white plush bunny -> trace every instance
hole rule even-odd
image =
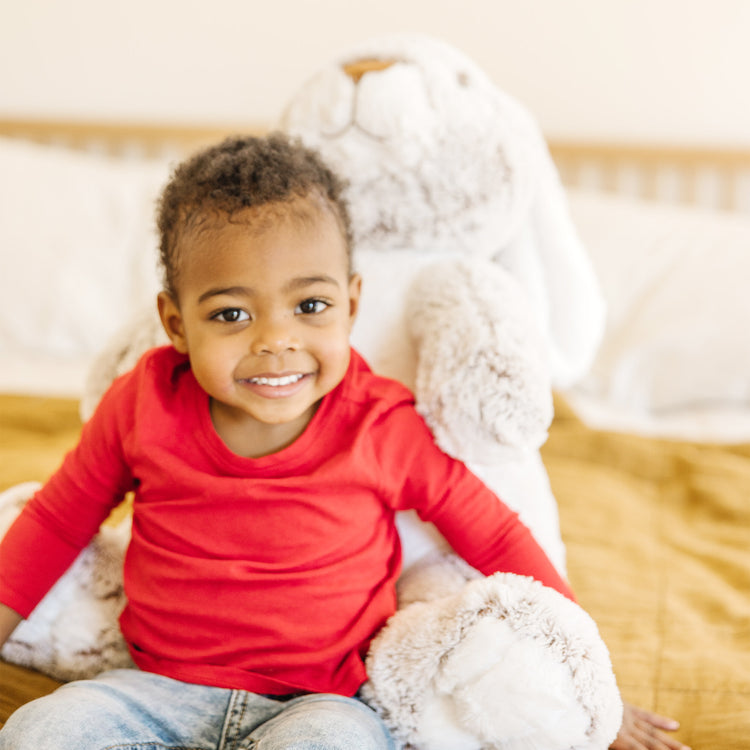
[[[503,500],[518,511],[561,572],[566,568],[556,506],[539,452],[552,416],[551,385],[568,385],[585,372],[599,343],[604,312],[596,280],[569,217],[562,189],[537,125],[521,105],[499,90],[467,56],[431,38],[396,34],[364,43],[320,70],[289,102],[281,127],[319,149],[327,161],[349,181],[348,195],[355,236],[355,262],[365,281],[353,342],[378,372],[399,379],[415,390],[417,405],[443,449],[468,463]],[[404,574],[399,584],[399,609],[372,644],[363,694],[387,722],[399,747],[420,750],[593,750],[606,748],[618,732],[622,707],[608,655],[593,622],[580,607],[532,580],[504,573],[484,578],[453,555],[436,532],[407,514],[398,521],[404,549]],[[146,347],[166,342],[154,310],[131,321],[93,367],[81,413],[87,418],[114,376],[130,368]],[[53,673],[39,633],[24,652],[21,629],[2,655]],[[71,599],[87,597],[85,571],[61,595]],[[114,665],[127,654],[110,651]]]

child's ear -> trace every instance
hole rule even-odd
[[[166,292],[159,292],[157,299],[158,310],[162,325],[167,335],[175,348],[181,353],[188,354],[187,343],[182,316],[178,305],[172,295]]]
[[[362,279],[360,275],[355,273],[351,275],[349,282],[349,287],[350,321],[350,325],[353,325],[355,319],[358,311],[361,293]]]

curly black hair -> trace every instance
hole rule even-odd
[[[277,132],[264,137],[248,136],[232,136],[218,144],[198,152],[177,167],[162,194],[157,207],[157,226],[160,236],[160,259],[163,270],[165,291],[176,296],[176,282],[179,275],[179,250],[181,237],[193,222],[213,212],[231,215],[238,211],[271,203],[291,202],[296,199],[315,195],[326,201],[339,222],[349,256],[352,248],[352,234],[348,208],[343,195],[345,184],[323,161],[317,152],[302,145],[300,141]]]

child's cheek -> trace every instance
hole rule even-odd
[[[343,377],[347,370],[350,358],[350,346],[348,338],[328,342],[322,353],[321,369],[326,377],[335,379],[337,381]]]
[[[220,346],[206,346],[202,349],[199,357],[191,357],[194,373],[202,387],[213,396],[219,398],[223,395],[230,393],[234,383],[234,372],[236,361]]]

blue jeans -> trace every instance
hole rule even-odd
[[[278,700],[247,692],[189,684],[133,669],[107,671],[94,679],[68,683],[49,695],[24,705],[13,714],[0,732],[0,750],[355,750],[393,750],[394,745],[379,717],[358,699],[326,694],[308,694],[288,700]]]

